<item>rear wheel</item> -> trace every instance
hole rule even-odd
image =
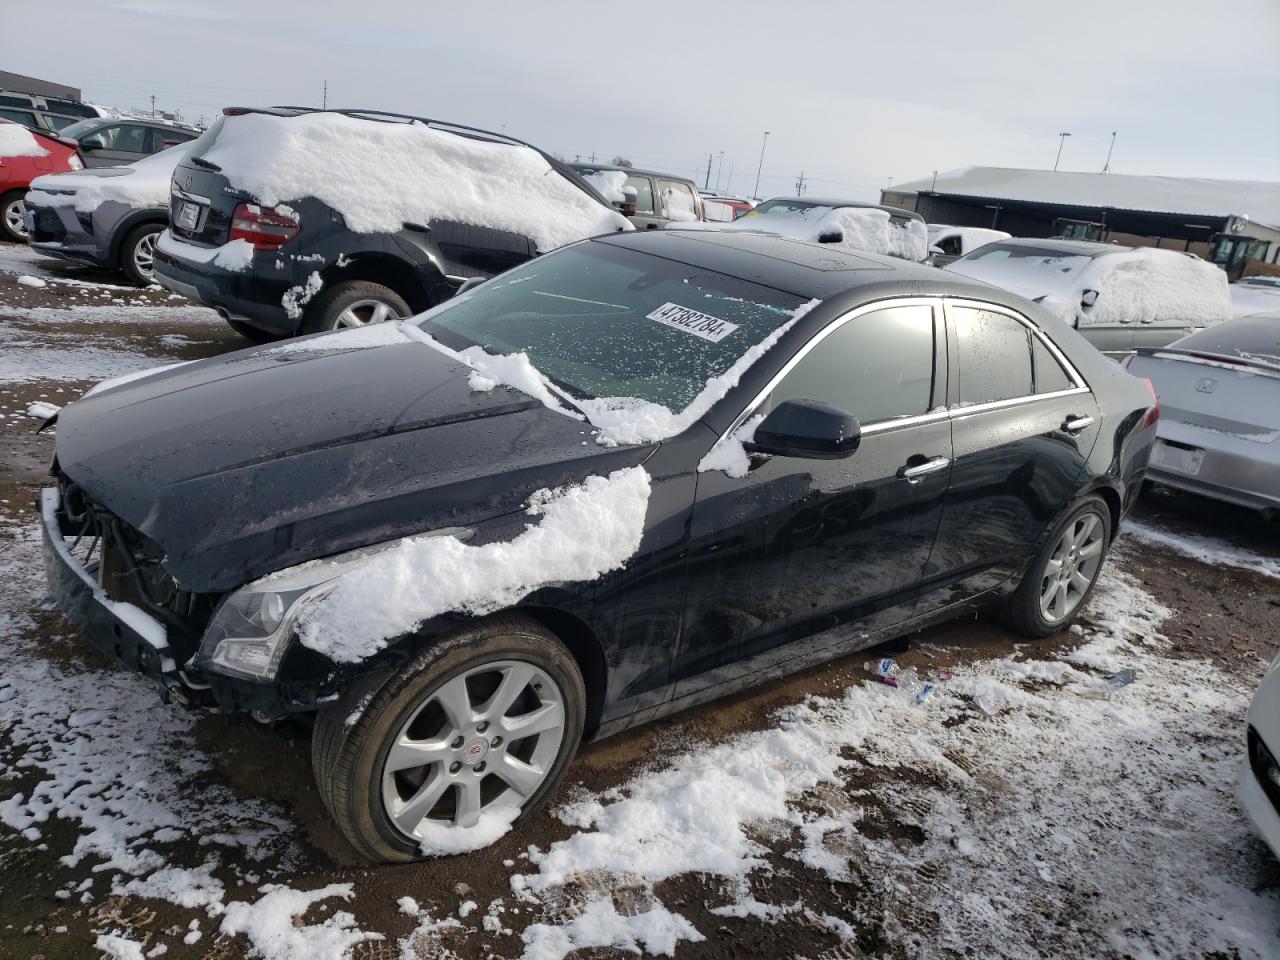
[[[154,260],[156,240],[165,227],[161,224],[150,223],[140,225],[130,230],[121,243],[118,255],[118,265],[121,272],[135,285],[143,287],[148,286],[154,282]]]
[[[11,241],[24,243],[28,241],[28,235],[23,218],[25,190],[12,190],[0,196],[0,234],[3,238]]]
[[[1097,581],[1110,545],[1111,516],[1107,503],[1097,496],[1088,496],[1079,502],[1057,523],[1024,579],[1002,608],[1003,616],[1016,631],[1037,638],[1048,636],[1063,629],[1083,607]]]
[[[513,615],[492,618],[431,647],[404,667],[362,708],[357,690],[317,716],[312,745],[313,769],[323,801],[343,834],[364,857],[379,862],[406,862],[431,853],[459,852],[492,843],[506,822],[519,822],[540,807],[561,782],[580,739],[585,717],[585,688],[573,657],[553,635],[532,620]]]
[[[307,311],[300,332],[311,333],[357,327],[409,317],[413,312],[404,299],[389,287],[369,281],[345,281],[321,293]]]

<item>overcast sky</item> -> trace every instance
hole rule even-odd
[[[1113,172],[1280,181],[1280,0],[1238,0],[1228,5],[1182,0],[983,0],[864,2],[755,0],[626,3],[381,0],[0,0],[6,38],[2,68],[76,86],[93,102],[123,107],[156,106],[195,119],[231,103],[319,105],[326,78],[330,106],[377,107],[506,131],[566,157],[625,155],[640,164],[692,176],[702,185],[710,152],[715,154],[710,184],[749,193],[754,185],[763,131],[770,130],[759,194],[793,193],[802,169],[812,194],[872,200],[884,186],[971,164],[1051,169],[1060,131],[1068,131],[1060,169],[1098,171],[1104,163],[1112,129],[1118,131]]]

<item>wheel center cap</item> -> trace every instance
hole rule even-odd
[[[489,751],[489,746],[486,740],[480,739],[472,742],[464,747],[462,753],[462,758],[465,763],[469,765],[474,765],[482,761]]]

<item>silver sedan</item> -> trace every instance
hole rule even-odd
[[[1149,480],[1226,502],[1263,511],[1269,518],[1280,518],[1280,312],[1238,318],[1186,336],[1163,348],[1141,349],[1126,362],[1130,373],[1151,380],[1160,399],[1161,417],[1147,475]]]

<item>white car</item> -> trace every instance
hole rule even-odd
[[[1010,238],[1011,234],[998,230],[975,227],[960,227],[943,224],[927,224],[930,261],[937,266],[942,266],[970,253],[989,243]]]
[[[1135,247],[1068,239],[1010,239],[989,243],[943,268],[1029,298],[1073,327],[1102,352],[1118,359],[1140,347],[1161,348],[1186,334],[1234,316],[1225,272],[1192,254],[1150,247]]]
[[[1262,313],[1269,313],[1280,310],[1280,277],[1256,276],[1241,279],[1229,285],[1234,315],[1238,317]]]
[[[1268,669],[1254,697],[1247,716],[1248,753],[1241,766],[1238,787],[1240,801],[1261,835],[1276,856],[1280,859],[1280,652]]]

